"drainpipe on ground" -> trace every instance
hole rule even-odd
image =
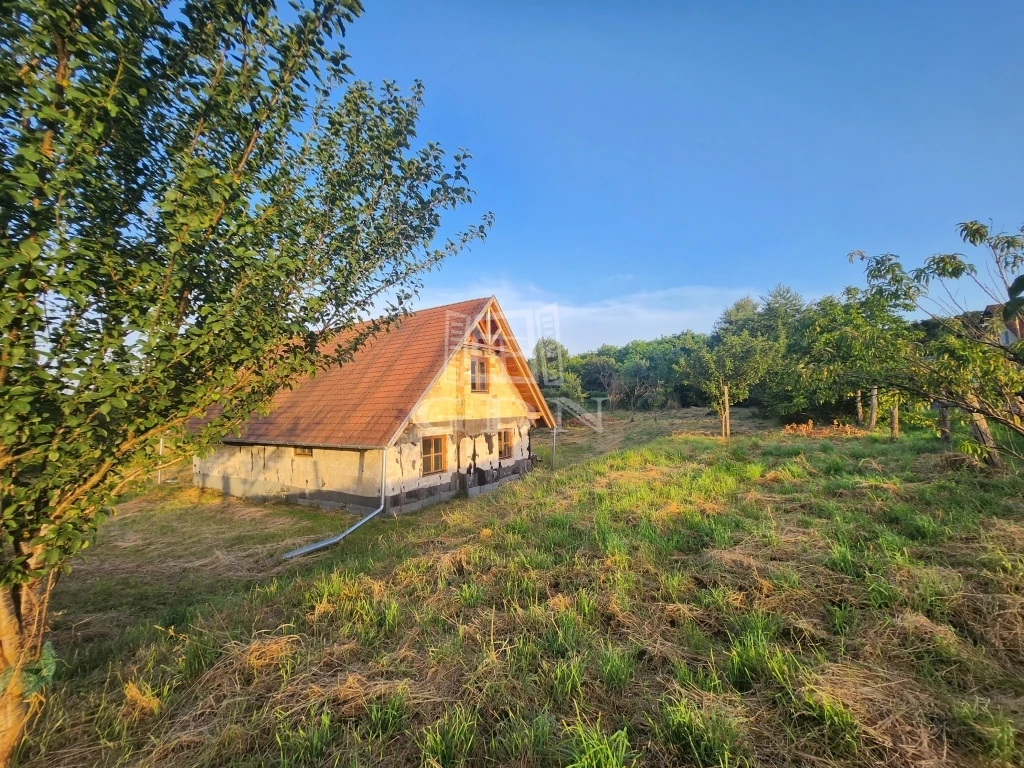
[[[351,533],[382,512],[385,508],[386,484],[386,467],[387,445],[382,449],[381,472],[380,501],[378,508],[369,513],[343,532],[329,538],[316,542],[311,543],[281,555],[281,560],[288,560],[306,555],[334,545],[340,542]]]

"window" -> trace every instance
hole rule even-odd
[[[482,356],[473,356],[471,359],[470,382],[470,388],[472,392],[488,392],[487,359]]]
[[[510,458],[512,455],[512,430],[508,429],[498,431],[498,454],[500,459]]]
[[[445,436],[425,437],[422,442],[422,447],[423,475],[435,474],[445,471],[446,467],[446,440]]]
[[[314,450],[310,447],[294,447],[294,455],[299,456],[312,456]]]

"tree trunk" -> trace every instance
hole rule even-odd
[[[949,410],[946,403],[940,401],[939,406],[939,433],[941,443],[944,449],[948,451],[952,449],[951,428]]]
[[[14,752],[20,741],[22,733],[29,716],[29,708],[23,697],[20,683],[15,680],[20,675],[14,675],[7,687],[0,695],[0,768],[6,768],[11,765]]]
[[[728,440],[731,434],[730,413],[729,390],[728,386],[723,386],[723,401],[724,405],[723,414],[723,437]]]
[[[856,410],[856,427],[862,427],[863,425],[864,414],[862,392],[859,388],[856,392],[855,402]]]
[[[37,580],[0,589],[0,678],[8,680],[0,695],[0,768],[7,768],[22,737],[24,728],[32,713],[32,703],[27,700],[23,686],[23,670],[39,659],[45,627],[47,600],[51,580]]]
[[[876,429],[877,423],[878,401],[878,390],[877,386],[872,386],[870,390],[869,421],[868,426],[868,430],[873,431]]]
[[[892,407],[890,414],[890,438],[894,443],[898,438],[900,433],[899,416],[899,407],[898,404]]]
[[[999,468],[1001,465],[1001,460],[994,440],[984,415],[973,411],[971,415],[972,425],[972,431],[977,442],[985,448],[985,463],[994,468]]]

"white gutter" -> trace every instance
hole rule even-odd
[[[281,556],[281,560],[290,560],[334,545],[342,541],[345,537],[382,512],[385,507],[386,485],[386,460],[388,447],[386,446],[380,450],[382,454],[381,469],[380,504],[377,509],[371,512],[341,533],[326,539],[308,544],[286,553]]]

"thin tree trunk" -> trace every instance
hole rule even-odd
[[[952,449],[951,431],[950,416],[948,407],[945,402],[939,402],[939,428],[940,440],[943,447],[947,451]]]
[[[984,415],[973,411],[971,415],[972,425],[972,431],[977,442],[985,448],[985,463],[994,468],[999,468],[1002,463],[994,440],[992,436],[986,419]]]
[[[898,438],[900,433],[899,416],[899,407],[898,404],[891,407],[890,418],[890,439],[895,442]]]
[[[855,402],[856,410],[856,427],[863,427],[864,414],[862,393],[861,389],[857,389],[856,392]]]
[[[877,386],[872,386],[870,390],[869,420],[868,427],[868,431],[875,431],[877,424],[878,402],[878,390]]]

